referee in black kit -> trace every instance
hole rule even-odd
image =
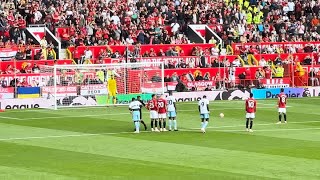
[[[145,130],[147,130],[147,127],[145,123],[142,119],[142,106],[145,107],[146,107],[145,103],[141,100],[141,96],[137,96],[137,99],[142,105],[139,110],[140,112],[140,121],[144,126]]]

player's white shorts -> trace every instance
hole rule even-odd
[[[168,113],[168,118],[172,118],[176,117],[176,112],[174,111],[168,111],[167,115]]]
[[[203,113],[205,114],[200,114],[200,118],[203,119],[209,119],[209,113]]]
[[[278,112],[281,113],[286,113],[286,108],[278,108]]]
[[[151,110],[150,113],[150,118],[153,119],[158,119],[158,112],[154,110]]]
[[[246,113],[246,118],[249,118],[254,119],[255,117],[255,113]]]
[[[158,116],[160,119],[165,119],[166,117],[166,113],[159,113]]]

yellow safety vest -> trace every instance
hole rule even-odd
[[[297,65],[298,74],[300,77],[305,75],[305,71],[301,65],[299,65],[298,67]]]
[[[250,12],[246,14],[246,18],[247,24],[251,24],[252,22],[252,14]]]
[[[280,67],[279,66],[276,70],[276,72],[275,76],[278,77],[283,77],[284,73],[284,68]]]
[[[248,3],[250,2],[246,0],[244,3],[244,7],[248,8],[250,3]]]
[[[264,16],[263,12],[260,11],[259,14],[260,18],[263,18]]]
[[[104,77],[104,72],[101,70],[100,70],[96,72],[96,75],[103,83],[105,78]]]
[[[253,20],[255,24],[260,24],[260,16],[259,15],[255,15],[253,19]]]

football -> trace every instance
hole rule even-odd
[[[220,113],[220,117],[223,118],[224,116],[224,114],[222,113]]]

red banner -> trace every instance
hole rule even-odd
[[[288,47],[292,47],[300,49],[304,48],[306,45],[311,44],[318,47],[320,44],[320,42],[264,42],[260,43],[234,43],[231,45],[234,51],[234,54],[239,54],[240,47],[250,48],[251,46],[255,48],[257,46],[259,46],[261,48],[267,48],[271,46],[272,45],[273,47],[280,48],[284,49]]]
[[[185,62],[187,67],[192,64],[193,67],[200,67],[200,57],[194,56],[174,56],[172,57],[146,57],[136,58],[137,62],[146,63],[157,63],[164,62],[166,66],[167,65],[171,64],[176,67],[180,62]],[[230,63],[235,59],[237,58],[237,55],[227,55],[225,56],[205,56],[205,63],[207,64],[211,64],[211,60],[212,61],[216,58],[217,58],[221,61],[226,58]],[[125,60],[123,59],[105,59],[104,63],[117,63],[122,62]],[[154,65],[157,66],[158,66],[158,64]]]
[[[293,60],[297,60],[301,62],[308,56],[312,57],[313,55],[316,60],[318,59],[318,57],[317,53],[293,53],[295,54],[291,54],[293,56]],[[263,58],[267,61],[270,59],[272,61],[274,61],[279,55],[277,54],[255,54],[254,56],[258,61]],[[290,55],[290,54],[281,54],[280,53],[280,58],[283,60],[287,59]],[[296,59],[297,58],[299,59]]]
[[[151,48],[152,49],[158,54],[158,53],[161,49],[164,52],[168,51],[170,48],[174,47],[177,49],[183,50],[185,55],[191,55],[192,50],[196,47],[200,47],[202,49],[207,49],[215,46],[211,44],[178,44],[180,45],[172,44],[160,44],[158,45],[141,45],[140,48],[140,55],[144,54],[147,50],[149,53]],[[135,46],[131,45],[130,46],[120,45],[120,46],[80,46],[76,48],[77,52],[82,55],[84,54],[84,49],[88,48],[92,51],[94,58],[98,58],[99,54],[101,50],[105,50],[109,47],[109,49],[113,52],[119,51],[119,53],[123,55],[127,47],[132,52]],[[68,49],[72,52],[74,52],[75,48],[76,47],[69,47]]]
[[[57,37],[61,37],[65,29],[67,33],[70,34],[70,28],[68,27],[59,27],[55,29],[56,31],[56,32],[55,36]],[[171,29],[171,26],[169,25],[167,25],[163,27],[164,29],[168,31],[168,35],[172,36],[170,35],[172,35]]]
[[[275,78],[271,79],[262,79],[261,82],[262,84],[267,85],[278,85],[282,84],[280,85],[286,84],[290,85],[291,81],[290,78]]]
[[[209,86],[210,87],[215,86],[215,81],[193,81],[191,82],[187,82],[186,84],[188,88],[192,88],[192,87],[204,89]]]
[[[8,65],[12,65],[10,66],[17,68],[19,70],[20,70],[24,67],[25,67],[29,62],[32,68],[35,65],[33,64],[43,65],[47,64],[45,65],[53,66],[54,64],[54,60],[19,60],[15,61],[4,61],[0,62],[0,66],[2,71],[5,72]],[[57,60],[57,64],[72,64],[72,60]],[[4,75],[0,75],[0,77],[2,76]]]
[[[210,89],[216,85],[215,82],[216,81],[194,81],[190,82],[183,82],[190,91],[193,87],[194,88],[197,90],[202,91],[209,87]],[[141,88],[143,93],[161,93],[162,91],[162,83],[144,83]],[[175,88],[178,83],[176,82],[165,82],[165,91],[168,90],[175,90]]]

